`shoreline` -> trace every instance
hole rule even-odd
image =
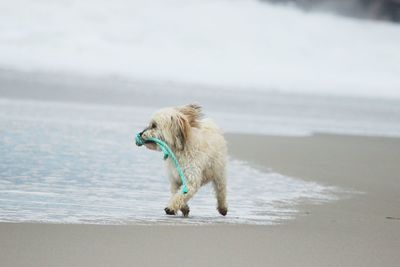
[[[176,226],[144,225],[80,225],[25,223],[0,223],[0,234],[2,241],[0,248],[0,259],[5,266],[143,266],[175,266],[181,264],[188,264],[195,266],[397,266],[400,261],[398,250],[400,246],[400,202],[398,196],[400,190],[398,181],[400,172],[400,138],[347,136],[320,134],[308,137],[293,137],[226,134],[231,156],[246,161],[263,170],[271,170],[300,179],[362,192],[333,202],[312,205],[308,204],[300,205],[300,211],[294,219],[273,226],[238,225]]]
[[[339,135],[319,133],[313,135],[299,137],[269,136],[265,138],[261,135],[226,134],[228,141],[233,143],[229,146],[231,156],[245,159],[258,169],[270,170],[307,181],[317,182],[323,185],[335,186],[352,191],[361,193],[368,196],[372,196],[379,201],[380,209],[375,209],[375,213],[386,206],[388,214],[397,213],[400,217],[400,201],[392,201],[398,199],[400,188],[399,178],[400,170],[400,150],[400,138],[390,137]],[[256,140],[263,137],[261,146],[255,142],[240,142],[249,138]]]

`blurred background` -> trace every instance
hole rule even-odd
[[[399,22],[400,18],[400,0],[261,0],[276,3],[291,3],[305,10],[311,10],[333,12],[337,14],[360,18],[373,19],[378,19]]]
[[[102,1],[45,0],[37,1],[0,1],[0,96],[8,98],[64,101],[147,107],[151,110],[165,106],[199,101],[211,115],[223,118],[223,126],[229,131],[242,131],[290,134],[320,131],[345,133],[399,135],[398,100],[400,96],[400,24],[395,23],[400,7],[397,0],[281,0],[268,1],[246,0],[177,0],[165,1],[117,0],[112,2]]]
[[[16,1],[0,1],[0,59],[1,77],[3,81],[14,74],[29,74],[36,79],[51,79],[67,88],[69,82],[87,78],[102,79],[101,86],[116,90],[123,89],[121,84],[113,84],[114,80],[137,83],[126,87],[140,87],[139,82],[161,85],[175,83],[167,88],[177,87],[188,88],[193,85],[238,91],[254,90],[337,95],[399,97],[399,62],[400,24],[391,23],[398,11],[397,0],[350,0],[346,1],[310,0],[288,1],[224,0],[160,1],[118,0],[111,3],[104,1],[29,1],[20,0]],[[4,87],[4,82],[0,93],[7,94],[16,89]],[[92,81],[78,82],[85,88]],[[55,90],[62,91],[57,85]]]

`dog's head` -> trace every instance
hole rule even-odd
[[[155,137],[165,142],[174,150],[183,150],[187,141],[191,134],[192,127],[199,127],[201,115],[201,107],[196,104],[191,104],[179,107],[166,108],[158,111],[153,115],[147,128],[144,129],[141,133],[142,138],[146,139],[150,137]],[[153,143],[145,143],[146,147],[150,149],[156,150],[158,146]]]

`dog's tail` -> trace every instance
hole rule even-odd
[[[212,119],[206,118],[201,120],[200,127],[203,131],[216,132],[222,134],[222,131]]]

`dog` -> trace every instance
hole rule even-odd
[[[164,209],[167,215],[176,215],[180,210],[186,218],[189,214],[190,210],[188,202],[204,184],[212,182],[215,191],[217,202],[217,209],[221,215],[226,216],[228,209],[226,198],[227,192],[227,179],[226,175],[227,153],[227,143],[221,131],[215,123],[210,119],[203,118],[201,105],[193,104],[183,106],[167,108],[157,111],[152,117],[148,126],[140,134],[144,140],[151,137],[157,138],[163,141],[172,149],[184,172],[187,179],[188,193],[182,194],[182,182],[173,162],[169,157],[166,161],[170,182],[171,197],[168,206]],[[161,150],[155,143],[144,143],[148,149],[155,150]]]

